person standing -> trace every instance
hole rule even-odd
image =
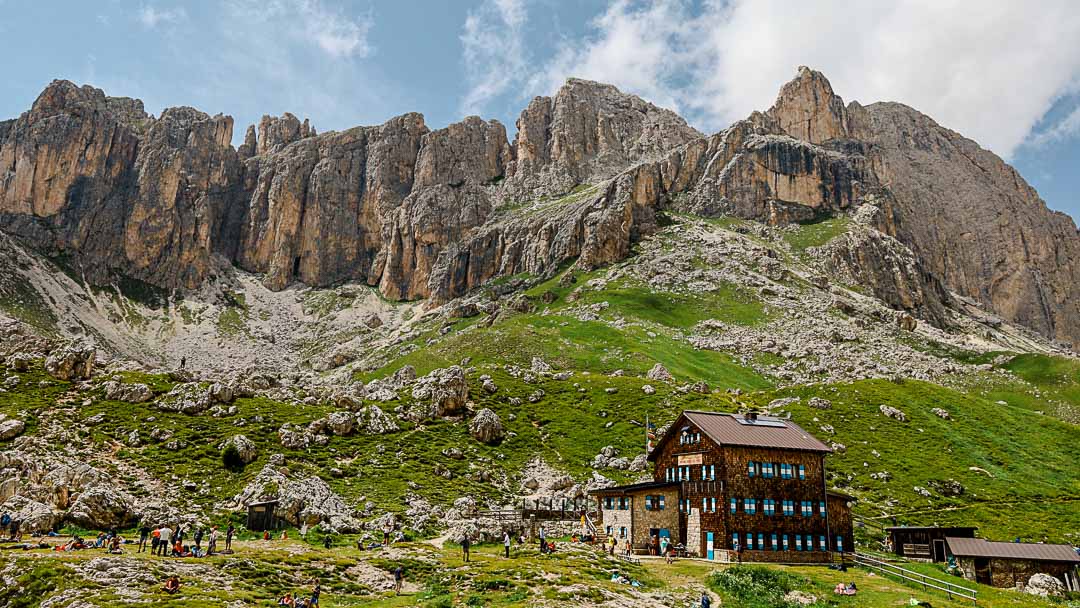
[[[546,542],[546,535],[544,527],[541,525],[539,529],[540,554],[545,554],[547,549]]]
[[[160,529],[161,528],[157,527],[152,530],[151,554],[156,556],[160,542]]]
[[[217,526],[212,526],[209,535],[208,540],[208,544],[207,555],[211,555],[215,553],[217,549],[218,530]]]
[[[511,543],[511,539],[509,531],[504,531],[504,540],[503,538],[505,557],[509,558],[510,549]]]
[[[197,527],[193,538],[196,549],[201,550],[201,543],[203,536],[203,528]]]
[[[225,548],[226,551],[231,551],[231,544],[235,533],[235,529],[234,524],[230,523],[226,531],[226,535]]]
[[[309,603],[309,606],[314,607],[318,607],[321,593],[321,588],[320,583],[316,580]]]
[[[166,525],[162,525],[159,531],[159,549],[161,557],[168,556],[171,546],[172,530]]]
[[[701,595],[700,606],[702,608],[711,608],[711,599],[707,591],[703,590]]]
[[[394,571],[395,591],[395,595],[400,595],[403,583],[403,570],[402,566],[398,565]]]
[[[466,533],[463,538],[461,545],[463,553],[463,559],[466,564],[470,561],[470,541],[468,533]]]
[[[331,535],[328,533],[324,535],[324,540],[323,544],[325,549],[330,549],[332,544],[332,539]]]
[[[610,538],[610,547],[609,554],[610,556],[614,556],[614,552],[616,548],[617,545],[617,541],[614,535]]]
[[[138,546],[138,552],[140,553],[145,551],[147,542],[152,530],[150,528],[144,521],[140,529],[140,534]]]

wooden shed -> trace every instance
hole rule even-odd
[[[278,523],[275,512],[277,501],[267,501],[263,502],[250,503],[248,506],[248,512],[246,526],[249,530],[258,531],[271,530],[276,528]]]
[[[1058,579],[1071,591],[1080,591],[1077,568],[1080,563],[1080,556],[1070,545],[1041,544],[1006,542],[991,542],[984,539],[962,538],[946,538],[949,554],[954,556],[965,578],[981,583],[1003,588],[1014,588],[1026,586],[1032,576],[1039,573],[1050,575]]]
[[[932,527],[904,526],[886,528],[893,554],[910,559],[945,562],[947,557],[945,538],[949,537],[960,538],[974,538],[977,527]]]

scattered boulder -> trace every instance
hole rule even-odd
[[[1045,597],[1065,597],[1066,589],[1062,582],[1054,576],[1043,573],[1035,573],[1028,581],[1024,589],[1025,593]]]
[[[531,363],[530,369],[535,373],[539,374],[552,373],[552,367],[540,357],[533,357]]]
[[[645,376],[648,380],[660,382],[669,382],[673,380],[672,374],[660,363],[656,363]]]
[[[468,387],[464,371],[460,366],[455,365],[447,368],[437,369],[416,380],[412,393],[413,399],[429,401],[432,409],[425,415],[421,415],[420,420],[434,416],[447,416],[459,414],[464,410],[468,397]]]
[[[95,350],[93,346],[80,341],[73,341],[65,344],[51,353],[46,359],[45,368],[48,373],[55,378],[66,381],[79,380],[87,380],[91,378],[95,361]]]
[[[482,388],[488,393],[492,394],[498,391],[498,386],[494,382],[490,375],[484,375],[480,377],[482,384]]]
[[[0,441],[6,441],[14,438],[25,432],[25,424],[22,420],[14,419],[3,419],[0,423]]]
[[[646,384],[642,386],[643,393],[647,395],[652,395],[656,393],[656,389],[652,386],[648,384]]]
[[[932,408],[931,412],[940,418],[947,420],[951,420],[951,416],[949,412],[941,408],[934,407],[936,408]]]
[[[807,606],[815,605],[818,601],[818,597],[814,595],[798,590],[792,590],[784,595],[783,599],[788,605]]]
[[[256,460],[258,456],[258,450],[256,445],[244,435],[238,434],[229,439],[222,447],[223,448],[230,444],[235,446],[241,462],[246,465]]]
[[[901,422],[906,422],[908,417],[900,410],[894,407],[883,404],[879,406],[879,410],[882,415],[889,417]]]
[[[904,312],[897,315],[896,320],[897,328],[904,331],[913,332],[916,330],[918,323],[917,319],[908,313]]]
[[[371,313],[363,318],[363,324],[370,329],[377,329],[383,325],[383,321],[380,316],[375,313]]]
[[[211,400],[218,403],[227,404],[233,402],[235,398],[235,390],[229,385],[221,383],[212,383],[208,390],[208,395]]]
[[[384,434],[398,431],[399,427],[396,421],[379,407],[374,405],[369,405],[357,412],[356,417],[357,428],[359,432],[371,435]]]
[[[278,430],[279,439],[283,447],[291,449],[304,449],[310,446],[314,439],[313,435],[309,430],[290,423],[286,423]]]
[[[832,403],[831,401],[818,397],[813,397],[806,403],[809,407],[822,410],[826,410],[831,409]]]
[[[115,381],[108,381],[103,384],[106,399],[114,401],[120,401],[130,403],[141,403],[149,401],[153,398],[153,393],[148,385],[141,383],[133,383],[129,384]]]
[[[22,353],[17,353],[9,357],[7,363],[8,367],[9,367],[16,372],[21,373],[29,371],[32,360],[29,355]]]
[[[195,381],[176,385],[171,391],[160,398],[156,404],[157,408],[167,411],[174,411],[189,414],[197,414],[205,411],[211,407],[210,390]]]
[[[959,496],[963,494],[965,490],[964,486],[959,482],[953,479],[948,479],[946,480],[932,480],[928,482],[929,487],[943,496]]]
[[[499,417],[493,410],[486,408],[479,410],[470,423],[469,428],[470,434],[477,440],[486,444],[495,444],[502,440],[505,436],[505,430]]]

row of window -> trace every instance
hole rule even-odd
[[[731,498],[729,502],[729,510],[732,515],[738,513],[740,503],[742,503],[743,513],[751,515],[758,514],[759,506],[762,513],[767,516],[774,516],[777,512],[777,501],[772,499],[736,498]],[[804,517],[811,517],[815,514],[814,501],[798,501],[799,513]],[[780,505],[782,516],[794,516],[796,512],[796,500],[781,500]],[[826,503],[819,500],[817,512],[823,518],[826,514]]]
[[[625,539],[627,536],[627,526],[620,526],[618,530],[618,537]],[[614,526],[606,526],[606,533],[609,538],[613,536],[615,531]]]
[[[814,551],[814,535],[793,534],[793,543],[789,542],[789,534],[780,535],[773,533],[767,536],[763,533],[733,533],[731,549],[787,551],[793,547],[797,551]],[[818,535],[818,550],[827,551],[827,538],[823,535]],[[843,536],[836,536],[836,546],[838,551],[843,552]]]
[[[665,471],[665,481],[672,482],[693,481],[692,474],[692,470],[696,467],[686,466],[680,466],[676,467],[668,467]],[[715,465],[701,465],[700,470],[700,481],[714,481],[716,477]]]
[[[700,432],[694,431],[685,431],[679,435],[679,441],[681,445],[691,445],[699,443],[701,440],[701,436]]]
[[[801,464],[797,465],[782,463],[778,464],[766,462],[758,462],[750,461],[747,466],[748,478],[759,477],[769,479],[778,476],[782,479],[792,479],[797,478],[801,480],[806,480],[806,466]]]
[[[604,497],[603,505],[605,510],[629,510],[631,502],[629,497]]]

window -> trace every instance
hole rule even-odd
[[[778,536],[776,533],[772,533],[774,534],[771,534],[771,540],[772,550],[775,551],[779,550],[778,540]]]
[[[716,513],[717,509],[717,498],[715,497],[711,497],[710,500],[710,512]]]
[[[757,533],[757,544],[756,546],[757,550],[764,550],[765,547],[764,542],[764,533]]]
[[[783,516],[794,516],[794,500],[782,500]]]
[[[801,512],[802,516],[807,517],[813,517],[813,501],[801,501]]]
[[[665,495],[646,495],[645,500],[645,510],[663,510],[665,507]]]
[[[620,528],[620,538],[626,538],[627,536],[627,529],[625,526],[621,527]]]
[[[604,508],[607,510],[614,510],[614,497],[604,497]]]
[[[774,463],[761,463],[761,474],[763,478],[770,479],[773,477],[774,471]]]
[[[685,513],[690,513],[691,509],[691,502],[689,498],[684,500],[680,500],[680,510]]]
[[[796,550],[798,551],[802,551],[803,549],[803,544],[802,535],[796,533],[795,538]]]
[[[717,506],[717,499],[714,497],[702,497],[702,511],[712,513],[716,512]]]
[[[826,537],[824,536],[819,536],[819,546],[821,551],[827,551]]]
[[[765,499],[763,502],[763,511],[766,516],[773,516],[775,513],[775,500],[771,499]]]
[[[620,497],[618,500],[618,510],[630,510],[630,499],[627,497]]]
[[[748,514],[756,514],[756,499],[748,498],[744,500],[744,511]]]
[[[805,465],[798,465],[798,479],[803,480],[807,479],[806,478],[806,469]]]
[[[826,516],[826,503],[822,501],[823,502],[819,502],[819,511],[821,516],[824,517]]]
[[[737,532],[732,534],[732,540],[731,549],[736,550],[739,548],[739,532],[738,534]]]
[[[606,527],[606,535],[609,537],[613,536],[613,530],[614,530],[613,526],[609,525],[607,526]]]
[[[754,478],[756,469],[755,463],[751,461],[751,462],[748,463],[748,477],[750,478]]]
[[[733,514],[737,513],[737,508],[738,500],[735,498],[731,498],[730,501],[730,513]]]
[[[788,464],[781,464],[780,467],[781,479],[792,479],[793,475],[793,469],[792,465]]]
[[[786,533],[782,537],[782,548],[785,552],[789,550],[789,537]]]
[[[710,474],[709,476],[710,480],[715,480],[716,478],[715,465],[709,465]]]
[[[715,465],[702,465],[701,470],[701,476],[702,480],[715,480]]]
[[[841,552],[841,554],[844,550],[843,545],[843,537],[841,536],[837,536],[836,539],[836,543],[837,551]]]

